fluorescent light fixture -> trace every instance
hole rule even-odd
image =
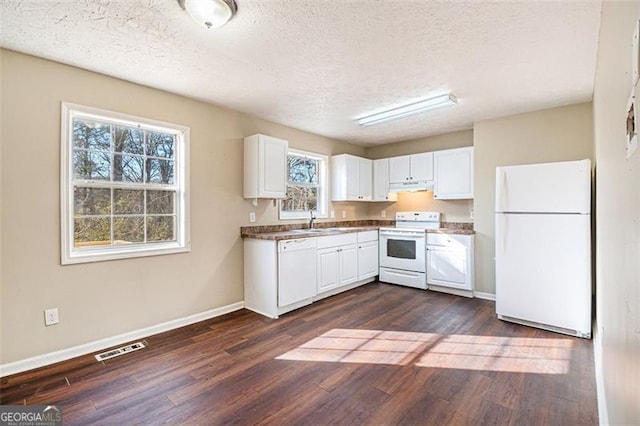
[[[403,105],[377,113],[366,116],[356,119],[359,126],[367,126],[401,118],[420,113],[426,111],[443,107],[457,104],[457,98],[452,94],[445,94],[438,96],[429,98],[408,104]]]
[[[182,9],[186,11],[191,18],[200,25],[208,29],[221,27],[231,20],[237,11],[237,5],[235,0],[177,0]]]

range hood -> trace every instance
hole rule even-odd
[[[414,181],[394,183],[389,183],[389,192],[393,193],[404,192],[409,192],[422,191],[433,190],[434,186],[433,180],[424,180],[420,181]]]

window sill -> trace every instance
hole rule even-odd
[[[117,247],[117,249],[107,251],[103,249],[93,251],[89,250],[79,252],[65,253],[61,260],[61,265],[67,265],[96,262],[125,259],[174,254],[190,252],[190,245],[184,246],[179,246],[176,244],[170,244],[159,247],[141,247],[125,248]]]
[[[310,215],[308,211],[304,214],[287,214],[283,215],[281,211],[278,218],[280,220],[305,220],[309,221],[310,219]],[[314,218],[317,219],[324,219],[328,218],[328,214],[318,214],[314,212]]]

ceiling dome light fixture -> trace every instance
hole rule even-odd
[[[237,11],[237,5],[235,0],[177,0],[182,9],[186,11],[189,16],[200,25],[208,29],[215,28],[220,28],[233,18]]]

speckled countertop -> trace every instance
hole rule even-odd
[[[474,235],[473,223],[453,222],[443,222],[440,228],[426,231],[429,233],[451,234],[462,235]]]
[[[428,230],[425,232],[430,233],[445,234],[466,235],[474,235],[475,231],[474,230],[455,228],[440,228],[436,229]]]
[[[359,232],[379,229],[381,227],[385,227],[394,226],[394,221],[363,220],[361,221],[337,222],[326,222],[317,224],[316,230],[303,229],[299,228],[301,224],[293,225],[275,225],[259,226],[241,227],[241,238],[269,240],[281,240],[336,235],[346,233]],[[428,233],[435,233],[465,235],[474,235],[473,223],[442,222],[443,227],[437,229],[427,230]]]
[[[248,232],[242,235],[242,238],[247,238],[269,240],[282,240],[326,236],[374,230],[378,230],[380,226],[358,226],[354,227],[317,228],[312,230],[306,229],[296,229],[272,232]]]

